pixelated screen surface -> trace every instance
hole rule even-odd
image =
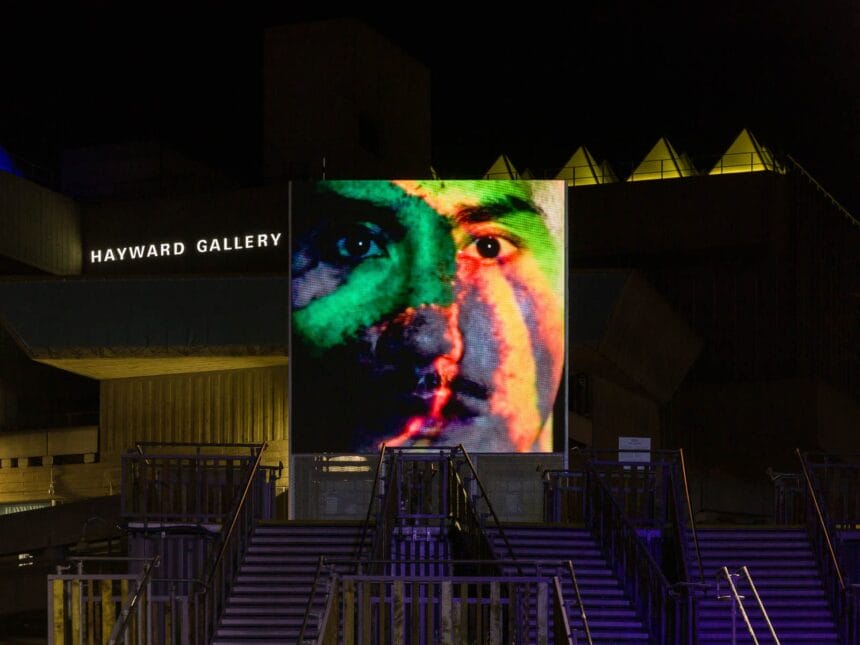
[[[563,410],[565,355],[565,182],[512,180],[330,181],[293,184],[290,203],[291,235],[290,434],[292,452],[376,452],[381,445],[406,447],[462,444],[473,452],[545,452],[563,449]]]

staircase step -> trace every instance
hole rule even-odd
[[[649,637],[635,610],[609,565],[597,542],[588,530],[554,526],[505,526],[504,531],[511,548],[524,571],[528,571],[526,562],[530,561],[563,562],[570,559],[573,563],[594,643],[602,645],[617,645],[649,642]],[[570,579],[563,570],[561,576],[562,586],[572,628],[581,627],[580,609],[572,601],[575,597]],[[491,539],[496,556],[503,560],[507,554],[507,547],[498,532],[491,531]],[[513,566],[505,566],[503,570],[513,573],[517,568]],[[543,564],[541,569],[546,570],[552,566]]]
[[[361,539],[361,525],[300,524],[289,523],[281,525],[263,524],[256,526],[212,645],[230,645],[241,643],[295,642],[304,619],[311,587],[317,574],[320,555],[329,560],[352,560]],[[311,612],[311,619],[304,636],[310,639],[316,636],[315,618],[324,610],[326,581],[322,576]],[[353,571],[350,563],[336,563],[334,569],[342,572]],[[369,542],[363,552],[369,553]]]
[[[297,614],[303,617],[307,604],[306,598],[299,603],[294,604],[276,605],[262,602],[244,605],[231,603],[226,606],[224,612],[224,619],[242,619],[246,617],[266,617],[274,619],[284,618],[288,614],[292,616]],[[315,604],[314,607],[322,607],[322,604]],[[319,603],[324,603],[323,599],[320,599]]]
[[[708,580],[715,580],[718,571],[724,566],[733,574],[742,566],[747,567],[781,642],[803,644],[838,642],[837,631],[808,538],[802,529],[701,529],[697,533],[703,569]],[[715,599],[713,587],[708,594],[697,601],[697,642],[704,645],[730,643],[732,625],[731,601]],[[736,579],[736,586],[755,630],[763,643],[771,639],[747,581],[742,576]],[[737,643],[752,643],[739,613],[736,619]],[[730,593],[727,583],[721,579],[720,594]]]

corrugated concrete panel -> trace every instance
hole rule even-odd
[[[29,181],[7,173],[0,173],[0,256],[4,256],[41,270],[59,275],[74,275],[81,273],[82,244],[79,208],[72,200]]]
[[[73,455],[95,454],[98,450],[98,428],[94,426],[82,426],[29,432],[7,433],[0,433],[0,459],[10,459],[33,458]]]
[[[60,279],[0,282],[0,318],[24,343],[34,358],[64,358],[150,356],[236,356],[285,354],[287,345],[287,308],[288,280],[286,276],[231,276],[214,278],[84,279]]]
[[[102,455],[123,453],[140,441],[218,443],[271,443],[266,462],[286,461],[288,374],[287,366],[267,368],[107,380],[101,382],[100,451]]]
[[[0,503],[8,503],[32,501],[46,501],[53,499],[61,501],[71,501],[94,497],[117,494],[120,488],[120,462],[115,458],[92,464],[75,464],[44,466],[14,467],[0,467]]]

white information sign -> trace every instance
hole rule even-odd
[[[651,448],[651,437],[624,437],[622,436],[618,438],[619,462],[650,462],[651,458],[650,452]]]

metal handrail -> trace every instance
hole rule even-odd
[[[158,567],[160,563],[160,556],[155,556],[146,564],[144,564],[142,573],[138,579],[138,583],[132,596],[129,602],[122,610],[120,618],[115,624],[108,638],[108,645],[113,645],[124,642],[125,637],[123,635],[131,618],[133,611],[138,604],[144,589],[148,584],[154,568]]]
[[[678,452],[682,478],[684,495],[686,504],[689,522],[693,540],[699,574],[700,581],[704,583],[704,574],[700,550],[690,496],[683,448],[679,448]]]
[[[254,448],[260,448],[261,444],[255,443],[235,443],[177,442],[145,441],[138,441],[135,444],[137,450],[143,455],[142,447],[149,446],[180,447],[187,447],[192,446],[196,448],[199,454],[201,448],[208,448],[208,447],[221,449],[228,448],[249,448],[251,454],[254,454]]]
[[[548,576],[540,572],[550,568],[558,570],[559,565],[567,570],[571,577],[588,644],[593,645],[592,638],[577,579],[571,561],[547,560],[509,560],[451,559],[441,559],[434,562],[444,565],[471,565],[475,564],[514,565],[520,567],[519,576],[501,576],[511,580],[529,580],[534,578],[557,579],[557,576]],[[375,565],[373,564],[396,565],[425,562],[417,558],[408,558],[376,560],[363,560],[358,563],[348,559],[338,558],[327,558],[323,556],[320,559],[306,610],[305,617],[297,642],[302,644],[309,616],[310,607],[323,566],[328,566],[333,569],[338,565],[342,565],[346,568],[353,564]],[[455,576],[422,576],[399,576],[398,579],[424,579],[429,580],[437,579],[459,578]],[[348,577],[359,579],[379,579],[392,576],[368,574],[357,574]],[[534,573],[523,572],[522,567],[527,568],[534,567]],[[500,576],[485,576],[484,579],[494,579]],[[573,633],[568,629],[568,634]]]
[[[262,460],[262,456],[267,444],[264,442],[249,472],[243,491],[236,504],[236,508],[232,511],[231,516],[230,524],[226,533],[222,532],[222,538],[220,542],[220,547],[211,567],[205,582],[204,586],[208,589],[215,574],[215,570],[222,559],[226,550],[228,542],[233,532],[238,521],[239,514],[244,505]]]
[[[340,585],[358,584],[373,585],[395,583],[404,586],[450,585],[452,589],[461,591],[461,600],[471,605],[475,603],[487,605],[491,602],[507,606],[511,612],[516,612],[511,618],[510,623],[520,634],[519,638],[511,634],[510,642],[528,642],[526,632],[529,623],[536,620],[546,628],[550,628],[550,623],[553,619],[554,609],[563,609],[557,605],[553,606],[552,602],[542,605],[537,602],[534,594],[543,586],[549,592],[557,583],[559,579],[556,570],[555,574],[526,576],[495,574],[497,575],[456,575],[440,576],[436,575],[386,574],[334,574],[333,592],[329,597],[326,612],[327,616],[320,633],[325,629],[335,629],[337,616],[330,616],[329,607],[336,606],[332,598],[338,591]],[[440,608],[445,600],[437,593],[423,592],[412,596],[411,602],[413,609],[417,606],[426,604],[437,607],[433,611],[438,620]],[[424,625],[428,625],[426,642],[438,642],[439,634],[434,632],[430,618],[418,620],[417,614],[412,614],[415,618],[414,626],[424,631]],[[481,590],[487,590],[493,582],[507,586],[507,592],[496,596],[494,602],[492,595],[482,594]],[[481,618],[477,622],[467,621],[469,630],[483,633],[483,637],[468,642],[486,642],[487,631],[481,628]],[[396,611],[391,612],[385,611],[386,619],[402,621],[408,617],[411,611]],[[356,602],[353,595],[348,612],[365,612],[366,603]],[[359,620],[350,620],[346,616],[340,621],[344,626],[349,625],[354,627]],[[511,598],[516,593],[526,602],[519,602]],[[555,623],[556,631],[564,618],[558,617],[562,620]],[[348,638],[343,638],[340,642],[353,641]],[[381,589],[373,595],[386,593]],[[419,636],[414,642],[426,640]],[[315,642],[335,642],[318,640]],[[563,642],[557,638],[556,643]],[[405,638],[409,638],[407,630]],[[541,620],[540,615],[546,618]]]
[[[621,453],[642,453],[651,457],[647,463],[641,462],[642,466],[662,466],[668,469],[674,485],[675,480],[673,464],[677,464],[680,468],[680,492],[673,484],[672,489],[676,511],[676,525],[678,525],[678,539],[682,541],[685,537],[680,525],[681,516],[677,507],[679,501],[686,507],[687,520],[692,537],[698,571],[699,582],[704,582],[704,572],[695,521],[693,514],[687,474],[685,455],[683,449],[626,450],[616,449],[601,450],[597,449],[584,449],[574,448],[575,452],[582,454],[586,461],[593,465],[598,464],[604,464],[608,463],[594,458],[605,454],[617,456],[611,463],[623,463],[634,467],[639,461],[623,462],[618,459]],[[683,495],[683,500],[677,500],[679,495]],[[682,544],[682,555],[685,550]],[[686,570],[686,559],[683,564]]]
[[[803,475],[806,482],[809,495],[815,509],[819,525],[823,532],[832,564],[836,574],[840,589],[844,594],[846,586],[832,541],[829,529],[818,501],[818,497],[810,477],[805,460],[799,448],[796,448],[795,451],[800,461]]]
[[[208,560],[208,565],[204,570],[204,576],[201,583],[202,589],[200,593],[206,595],[203,618],[204,622],[203,627],[204,639],[208,641],[212,634],[210,630],[214,630],[216,622],[215,614],[221,609],[218,604],[219,600],[213,593],[213,582],[226,553],[240,516],[246,506],[250,491],[257,476],[267,444],[263,442],[249,471],[241,495],[237,496],[230,514],[229,526],[225,532],[222,528],[216,547],[216,554]],[[253,522],[249,522],[250,527],[253,527]],[[222,596],[221,601],[225,601]]]
[[[741,569],[750,587],[767,626],[776,645],[780,645],[779,639],[775,631],[771,621],[749,572],[748,568],[745,564]]]
[[[326,558],[323,554],[318,559],[318,564],[309,594],[308,601],[303,618],[297,640],[299,644],[303,643],[304,635],[307,627],[314,598],[316,593],[316,589]]]
[[[326,640],[326,631],[330,629],[337,630],[338,626],[335,621],[332,627],[328,627],[333,611],[336,615],[337,610],[336,606],[338,602],[338,587],[339,581],[336,572],[332,577],[332,585],[328,596],[323,614],[321,618],[316,641],[317,645],[333,641]],[[297,641],[298,645],[303,645],[303,640],[304,627]]]
[[[597,483],[603,490],[616,512],[631,534],[637,534],[636,529],[623,511],[606,484],[590,463],[586,463],[586,469],[590,470],[592,475]],[[654,557],[640,539],[636,541],[637,548],[643,556],[651,565],[657,578],[665,589],[671,589],[672,587],[666,578]]]
[[[391,531],[387,529],[389,523],[395,520],[397,513],[397,503],[400,492],[397,485],[392,483],[391,479],[396,479],[401,457],[401,452],[392,452],[389,461],[389,479],[378,508],[373,549],[370,558],[376,558],[389,552]],[[356,562],[361,559],[359,553]]]
[[[121,515],[129,521],[142,522],[144,527],[151,523],[162,524],[167,522],[192,524],[199,527],[211,524],[221,525],[227,521],[234,504],[241,491],[245,476],[255,460],[261,444],[256,444],[255,454],[217,454],[187,449],[181,454],[168,454],[161,452],[148,452],[141,446],[122,456],[122,472],[121,485],[122,493]],[[258,470],[266,471],[269,480],[280,476],[283,464],[259,466]],[[181,452],[178,447],[170,453]]]
[[[561,582],[557,575],[553,579],[553,588],[555,605],[560,615],[558,618],[562,623],[561,628],[563,631],[566,642],[570,645],[576,645],[576,638],[570,625],[569,619],[565,605],[563,592]],[[558,637],[558,623],[556,623],[556,640]]]
[[[566,561],[568,572],[571,578],[580,614],[583,624],[588,645],[593,645],[590,629],[580,590],[575,572],[572,561]]]
[[[143,451],[140,443],[136,443],[136,447],[135,445],[136,450],[144,460],[144,461],[147,465],[151,465],[150,461],[146,456]]]
[[[488,508],[497,529],[504,542],[506,548],[511,560],[517,562],[513,550],[483,485],[480,478],[468,453],[462,443],[454,450],[461,452],[471,472],[472,476],[477,484],[481,495]],[[477,507],[475,511],[477,515]]]
[[[860,227],[860,220],[857,219],[830,194],[827,190],[822,187],[820,183],[811,176],[805,168],[790,155],[786,155],[786,157],[796,170],[803,176],[837,208],[841,215],[853,225]]]
[[[837,455],[829,452],[813,451],[809,451],[805,453],[808,457],[818,457],[826,460],[834,458],[838,458],[840,460],[838,463],[856,464],[860,459],[860,452],[841,452]],[[833,465],[838,462],[828,461],[827,463]]]
[[[366,515],[362,528],[362,532],[355,556],[355,560],[358,561],[364,548],[367,534],[369,530],[370,522],[373,511],[376,496],[382,474],[383,464],[386,452],[386,445],[383,443],[380,449],[379,458],[376,469]]]
[[[716,574],[717,593],[719,594],[719,585],[720,575],[723,575],[726,579],[735,603],[740,610],[743,619],[749,633],[752,638],[755,645],[759,645],[758,639],[752,626],[748,615],[745,609],[741,598],[732,579],[732,576],[725,565]]]
[[[671,585],[654,557],[638,536],[636,529],[617,501],[606,483],[590,462],[586,460],[583,465],[585,472],[590,476],[598,490],[602,491],[619,522],[624,527],[626,535],[637,537],[631,540],[634,549],[646,564],[648,571],[648,578],[656,581],[661,589],[660,597],[654,599],[674,603],[678,595],[676,588]],[[613,568],[620,569],[624,567],[625,563],[612,561],[614,554],[609,552],[610,562]],[[654,632],[655,625],[648,623],[648,631],[654,637],[659,638]],[[665,629],[666,625],[663,617],[661,614],[659,628]],[[645,617],[646,621],[653,620],[653,616],[647,611]],[[673,628],[677,633],[680,629],[680,625],[674,624]],[[638,594],[638,589],[633,591]],[[588,479],[585,484],[588,486]]]

